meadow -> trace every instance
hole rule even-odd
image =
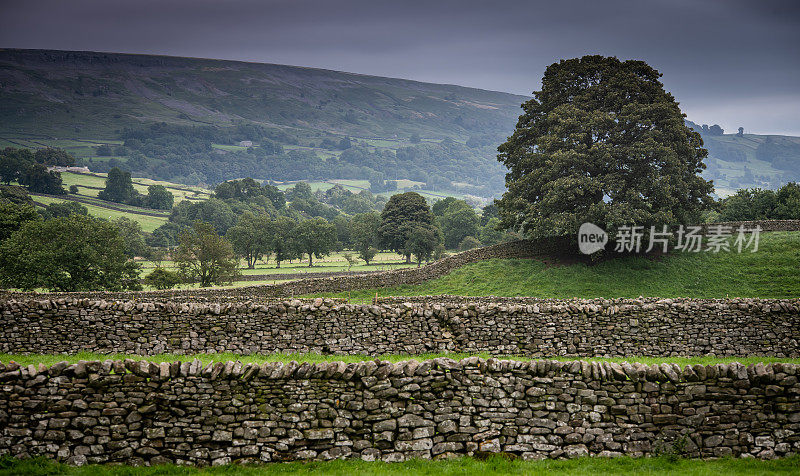
[[[472,296],[525,296],[547,298],[635,298],[641,296],[668,297],[715,298],[749,297],[754,298],[797,298],[800,294],[800,232],[762,233],[758,252],[726,252],[674,253],[657,257],[634,256],[604,261],[596,264],[576,263],[561,263],[557,260],[531,259],[494,259],[472,263],[457,269],[445,276],[417,285],[409,285],[324,294],[324,296],[349,298],[355,302],[370,302],[374,296],[403,296],[448,294]]]

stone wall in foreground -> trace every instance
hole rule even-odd
[[[48,367],[0,365],[0,453],[21,457],[43,455],[72,464],[116,462],[130,464],[179,463],[201,465],[245,462],[348,458],[395,461],[411,458],[441,458],[503,452],[527,459],[583,456],[641,456],[669,450],[692,457],[753,456],[766,459],[800,452],[800,366],[789,364],[688,366],[542,361],[520,362],[473,358],[458,361],[441,358],[430,361],[297,364],[268,363],[261,365],[222,362],[203,366],[199,361],[167,363],[120,361],[61,363]]]
[[[285,301],[266,304],[216,304],[115,302],[68,299],[36,301],[0,301],[0,353],[72,353],[84,351],[149,355],[167,352],[183,354],[226,352],[245,354],[266,354],[278,352],[312,352],[328,354],[416,354],[430,352],[486,352],[497,355],[557,356],[598,356],[755,355],[800,358],[800,300],[764,300],[752,299],[710,300],[672,299],[556,300],[472,298],[443,296],[411,298],[405,301],[387,299],[376,305],[357,305],[322,299]]]

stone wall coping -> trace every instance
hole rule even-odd
[[[369,312],[386,310],[394,312],[415,309],[448,309],[477,310],[497,309],[510,312],[516,311],[529,313],[562,312],[575,314],[618,313],[632,311],[662,309],[717,309],[754,310],[764,312],[800,312],[800,298],[788,299],[735,298],[725,299],[658,298],[618,299],[558,299],[477,297],[441,295],[439,296],[401,297],[378,300],[378,304],[362,304],[348,303],[342,299],[317,298],[311,299],[291,299],[266,303],[240,302],[218,303],[194,302],[139,302],[135,300],[96,300],[76,298],[5,300],[0,300],[0,310],[39,309],[55,309],[67,307],[88,308],[126,312],[141,312],[164,311],[193,314],[208,314],[253,313],[275,311],[282,313],[290,309],[313,312],[319,310],[361,309]]]
[[[130,373],[159,382],[188,377],[211,379],[277,380],[284,379],[306,380],[311,379],[334,380],[385,379],[426,375],[434,371],[445,372],[477,371],[485,374],[496,373],[512,373],[544,378],[565,374],[580,375],[583,381],[608,381],[701,382],[722,379],[747,380],[753,383],[768,383],[776,380],[776,375],[800,375],[800,365],[776,362],[745,365],[737,362],[704,365],[700,364],[681,366],[675,363],[647,364],[633,362],[533,360],[523,361],[473,357],[456,360],[445,357],[429,360],[409,360],[394,363],[378,359],[352,363],[340,361],[315,363],[291,361],[287,363],[281,362],[251,363],[243,364],[238,361],[211,362],[204,365],[198,358],[188,362],[177,361],[156,363],[151,361],[127,359],[123,360],[81,361],[71,364],[65,361],[48,366],[43,364],[22,366],[14,362],[0,363],[0,382],[24,381],[33,379],[43,381],[48,378],[63,377],[96,380],[108,375]]]

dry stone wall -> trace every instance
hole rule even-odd
[[[120,361],[61,363],[49,367],[0,364],[0,453],[21,458],[42,455],[72,464],[97,463],[155,464],[174,463],[199,465],[312,459],[357,458],[365,460],[399,461],[410,458],[441,458],[502,452],[528,459],[584,456],[641,456],[669,450],[692,457],[753,456],[766,459],[800,452],[800,367],[793,364],[685,366],[543,361],[519,362],[470,358],[459,361],[441,358],[430,361],[301,364],[266,363],[262,365],[222,362],[204,365],[198,361],[166,363]]]
[[[560,300],[470,298],[443,296],[412,298],[402,302],[387,300],[376,305],[357,305],[322,299],[285,301],[266,304],[216,304],[117,302],[68,299],[33,301],[0,301],[0,353],[71,353],[83,351],[148,355],[166,352],[184,354],[226,352],[245,354],[284,352],[315,352],[329,354],[382,354],[440,352],[486,352],[496,355],[557,356],[609,356],[748,355],[800,357],[800,300],[708,300],[672,299]]]

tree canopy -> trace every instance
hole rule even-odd
[[[333,251],[337,241],[336,230],[335,226],[320,218],[301,221],[294,230],[294,240],[296,248],[299,252],[307,254],[309,261],[309,267],[313,266],[313,257],[321,258]]]
[[[206,287],[231,283],[238,275],[238,261],[235,257],[231,243],[217,233],[211,224],[200,221],[195,221],[191,229],[184,230],[180,236],[180,243],[172,256],[183,279],[188,282],[199,282],[201,287]]]
[[[381,247],[395,251],[406,256],[406,259],[409,263],[412,252],[408,251],[407,244],[415,227],[434,228],[434,218],[430,208],[422,195],[414,192],[405,192],[407,193],[393,195],[387,203],[381,214],[381,224],[378,230]]]
[[[541,91],[534,92],[534,98],[521,105],[524,111],[512,136],[498,148],[498,158],[509,170],[506,179],[507,191],[499,202],[503,225],[521,231],[534,238],[549,236],[574,236],[582,222],[593,222],[611,232],[621,225],[674,224],[696,222],[713,186],[699,176],[707,153],[700,136],[685,125],[684,116],[672,95],[664,90],[658,71],[641,61],[621,61],[614,57],[586,56],[551,64],[544,73]]]
[[[5,241],[0,244],[0,282],[6,287],[28,290],[43,288],[55,291],[71,291],[141,289],[138,280],[139,265],[127,259],[125,243],[118,230],[112,223],[79,214],[60,218],[27,221]]]

